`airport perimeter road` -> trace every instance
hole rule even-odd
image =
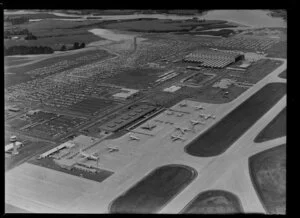
[[[133,158],[131,162],[118,171],[115,172],[112,176],[100,183],[84,180],[86,179],[68,175],[68,180],[64,178],[64,174],[53,172],[53,176],[58,175],[51,180],[59,180],[59,184],[45,186],[41,181],[35,181],[35,186],[39,191],[37,196],[28,195],[28,190],[24,187],[14,187],[14,178],[19,176],[16,174],[10,174],[12,181],[11,189],[12,193],[6,193],[5,196],[9,201],[10,204],[22,208],[26,205],[34,212],[42,212],[40,204],[43,203],[52,207],[54,212],[81,213],[107,213],[110,203],[124,193],[142,179],[150,172],[158,167],[169,164],[182,164],[193,168],[197,171],[198,175],[191,183],[174,197],[159,213],[179,213],[198,193],[211,189],[223,189],[237,195],[241,201],[244,212],[258,212],[265,213],[252,185],[248,169],[248,157],[258,150],[253,149],[259,147],[264,148],[268,148],[276,145],[267,142],[255,144],[253,140],[256,134],[268,124],[286,104],[286,97],[284,97],[272,108],[265,114],[222,154],[218,156],[205,158],[191,156],[184,152],[184,148],[189,142],[197,137],[216,123],[264,86],[269,83],[278,82],[279,78],[276,76],[286,69],[286,61],[281,66],[245,92],[233,101],[225,104],[204,104],[206,108],[204,113],[213,113],[217,118],[213,121],[207,121],[208,125],[197,127],[196,133],[186,133],[186,141],[171,142],[170,135],[174,130],[174,126],[164,129],[167,131],[160,131],[155,137],[149,138],[142,144],[132,144],[140,154],[138,158]],[[154,122],[156,118],[172,119],[167,115],[160,114],[156,117],[152,118],[150,122]],[[187,124],[186,118],[173,116],[178,120],[178,124]],[[16,185],[31,184],[33,182],[24,176],[22,182]],[[124,146],[129,143],[128,138],[128,134],[117,140],[123,140]],[[63,185],[69,187],[68,190],[60,189],[59,193],[55,190]],[[73,181],[75,185],[71,187],[69,184],[64,184],[68,181]],[[76,196],[67,191],[72,189],[76,190]],[[84,187],[80,185],[83,181],[91,185]],[[17,173],[19,167],[23,166],[24,164],[10,171]],[[280,139],[275,142],[280,143],[285,139]],[[36,199],[41,203],[37,206]],[[43,197],[43,194],[47,194],[47,198]],[[15,188],[19,192],[14,192]]]

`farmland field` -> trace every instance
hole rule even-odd
[[[243,209],[238,197],[231,193],[226,191],[218,190],[209,190],[211,191],[206,191],[202,193],[201,193],[187,205],[181,213],[186,214],[186,213],[191,214],[224,214],[243,213]]]
[[[191,182],[197,175],[195,170],[189,167],[181,165],[167,165],[156,169],[149,174],[126,192],[113,201],[110,207],[110,213],[155,213],[157,212]]]
[[[261,201],[265,208],[267,213],[272,214],[286,214],[286,145],[281,145],[274,148],[269,149],[254,155],[249,158],[249,165],[251,177],[254,186]]]
[[[268,125],[264,128],[254,140],[254,141],[258,143],[270,140],[281,137],[286,136],[286,108],[284,108]]]
[[[243,134],[259,119],[272,107],[286,94],[286,84],[282,83],[270,83],[265,86],[232,111],[225,117],[215,125],[199,137],[197,138],[185,147],[185,151],[189,154],[194,156],[203,157],[208,157],[220,155],[224,152]],[[218,140],[214,139],[218,138]]]

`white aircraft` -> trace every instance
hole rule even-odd
[[[190,128],[182,127],[178,127],[180,126],[176,127],[175,126],[175,130],[179,130],[183,135],[186,131],[191,131],[191,129]]]
[[[119,151],[119,148],[117,147],[107,147],[108,152],[114,152]]]
[[[215,119],[216,117],[210,114],[200,114],[198,115],[206,120],[209,118]]]
[[[191,124],[194,126],[198,124],[204,125],[206,123],[199,121],[201,120],[190,120]]]
[[[166,115],[167,114],[168,115],[172,115],[175,114],[171,111],[167,111]]]
[[[196,110],[203,110],[205,108],[201,105],[197,105],[199,106],[194,106]]]
[[[138,137],[133,135],[134,134],[129,133],[131,134],[129,134],[130,140],[135,140],[139,141],[141,139],[139,138]]]
[[[173,135],[171,135],[172,142],[173,141],[180,140],[185,141],[186,139],[178,135],[177,136]]]
[[[154,124],[150,124],[149,122],[145,125],[147,126],[142,126],[141,128],[149,130],[151,130],[157,126]]]
[[[187,105],[186,101],[184,101],[180,103],[179,106],[182,107],[186,107]]]
[[[99,157],[97,157],[92,154],[88,154],[82,151],[82,149],[80,149],[80,155],[89,160],[93,160],[98,161]]]

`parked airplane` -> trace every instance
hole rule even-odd
[[[206,123],[199,121],[201,120],[190,120],[191,124],[194,126],[198,124],[204,125]]]
[[[117,147],[107,147],[108,152],[114,152],[119,151],[119,148]]]
[[[203,110],[205,108],[201,105],[197,105],[199,106],[194,106],[196,110]]]
[[[129,133],[131,134],[129,134],[130,140],[135,140],[139,141],[141,139],[139,138],[138,137],[133,135],[134,134]]]
[[[200,114],[198,115],[206,120],[209,118],[215,119],[216,117],[210,114]]]
[[[149,121],[146,125],[141,127],[141,128],[149,130],[151,130],[157,126],[154,124],[150,124]]]
[[[171,111],[167,111],[166,114],[168,115],[172,115],[175,114]]]
[[[183,135],[186,131],[191,131],[191,129],[190,128],[182,127],[175,127],[175,130],[179,130]]]
[[[80,155],[89,160],[93,160],[98,161],[99,157],[97,157],[92,154],[88,154],[82,151],[82,149],[80,149]]]
[[[177,136],[173,135],[171,135],[172,142],[173,141],[180,140],[185,141],[186,139],[178,135]]]
[[[186,107],[187,105],[187,103],[188,102],[184,101],[180,103],[179,106],[182,107]]]

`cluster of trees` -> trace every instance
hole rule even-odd
[[[61,49],[59,50],[62,51],[71,50],[80,49],[85,47],[85,43],[83,41],[82,43],[74,42],[74,43],[72,47],[68,49],[66,45],[62,45]]]
[[[29,29],[20,29],[14,28],[16,29],[12,29],[6,30],[4,32],[4,37],[5,39],[9,39],[14,36],[22,35],[26,35],[25,38],[25,40],[35,40],[38,38],[32,34],[32,33],[27,30]]]
[[[28,40],[38,40],[36,39],[38,38],[31,33],[27,34],[27,36],[23,39]]]
[[[9,22],[13,25],[16,25],[25,23],[29,22],[29,18],[28,17],[20,16],[15,17],[17,16],[10,17],[12,16],[6,16],[4,19],[5,22]]]
[[[54,51],[51,47],[43,46],[12,46],[8,48],[5,48],[4,46],[4,54],[5,56],[14,55],[18,55],[35,54],[50,54],[54,52]]]

